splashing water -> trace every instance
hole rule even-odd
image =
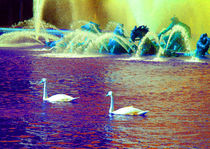
[[[184,61],[189,62],[201,62],[203,61],[196,57],[191,57],[191,59],[187,60]]]
[[[154,41],[159,45],[157,51],[158,49],[158,51],[157,55],[155,59],[152,60],[157,61],[163,61],[163,58],[162,60],[161,55],[163,55],[166,49],[167,51],[168,47],[168,46],[171,40],[171,39],[175,32],[181,32],[181,34],[184,39],[184,43],[186,47],[186,52],[190,52],[192,51],[190,47],[190,38],[185,28],[179,25],[177,25],[173,27],[171,32],[169,33],[169,37],[167,42],[166,44],[164,40],[162,39],[164,38],[158,38],[157,34],[150,32],[149,32],[141,39],[141,43],[138,46],[138,48],[135,55],[132,57],[140,58],[140,54],[147,39],[148,38],[149,38],[153,37]],[[166,47],[164,50],[160,45],[160,41],[161,42],[165,43]]]
[[[107,46],[110,39],[114,37],[115,37],[114,40],[119,43],[122,47],[128,51],[129,48],[133,49],[132,48],[132,46],[130,42],[125,38],[120,36],[113,33],[107,33],[109,32],[101,33],[94,33],[78,29],[76,30],[71,32],[65,35],[63,39],[59,42],[55,46],[53,51],[56,53],[69,53],[80,54],[97,53],[101,53],[100,50],[102,46],[107,52],[109,51]]]
[[[20,21],[16,24],[14,24],[10,27],[15,28],[30,29],[34,29],[35,27],[35,22],[34,18],[32,18],[27,20],[21,21]],[[56,30],[60,30],[59,31],[61,30],[56,27],[56,26],[49,23],[47,23],[43,20],[40,20],[40,25],[41,25],[43,29],[47,28],[51,28]],[[42,30],[41,29],[40,27],[40,30],[41,31],[44,31]]]
[[[159,42],[159,40],[157,34],[156,34],[152,32],[148,32],[141,40],[141,42],[138,46],[138,48],[135,55],[133,56],[138,57],[139,57],[141,52],[143,48],[143,46],[145,43],[147,39],[147,38],[152,37],[153,37],[153,38],[157,44],[160,45]],[[163,49],[159,46],[159,51]]]
[[[96,38],[100,35],[91,32],[83,31],[79,29],[76,30],[71,32],[65,35],[63,39],[59,42],[58,42],[54,48],[54,52],[57,53],[78,53],[76,54],[84,53],[84,52],[87,48],[93,41],[93,40],[98,39]],[[94,50],[93,48],[92,50]]]
[[[181,32],[182,37],[184,38],[184,42],[186,46],[186,51],[188,52],[192,51],[190,49],[190,38],[186,30],[183,26],[179,25],[176,25],[173,27],[168,40],[167,43],[165,50],[166,49],[167,49],[171,40],[171,39],[174,34],[174,33],[179,32]]]
[[[44,45],[43,41],[56,40],[60,39],[59,38],[53,35],[48,34],[43,32],[44,33],[36,33],[33,31],[15,31],[17,32],[4,33],[4,34],[0,36],[0,46],[3,47],[21,47],[25,46],[40,45]],[[37,40],[37,34],[39,38]]]
[[[143,58],[144,57],[140,56],[140,54],[143,48],[143,46],[148,38],[153,38],[153,39],[156,43],[156,44],[160,45],[160,41],[157,35],[158,34],[156,34],[152,32],[148,32],[141,40],[141,42],[138,46],[138,48],[135,55],[131,57],[130,61],[131,60],[143,60]],[[144,58],[144,61],[165,61],[161,58],[160,57],[160,56],[156,56],[154,59],[150,60],[151,59],[145,60]],[[158,46],[156,50],[158,51],[158,54],[157,55],[159,55],[159,53],[161,53],[165,50],[160,46]]]
[[[169,34],[169,37],[167,43],[165,43],[165,42],[162,37],[162,35],[160,39],[161,43],[163,41],[166,45],[167,46],[163,49],[160,45],[159,53],[158,51],[157,58],[160,58],[161,55],[164,55],[164,52],[167,50],[172,37],[176,32],[180,32],[182,37],[183,37],[185,46],[186,46],[186,51],[184,52],[189,52],[191,51],[190,48],[191,50],[190,45],[190,38],[186,30],[183,26],[177,25],[175,25],[172,29]]]
[[[21,21],[16,24],[12,25],[12,28],[20,27],[23,29],[21,29],[18,31],[17,31],[6,33],[0,36],[0,46],[3,47],[20,47],[38,45],[44,45],[44,43],[42,42],[46,41],[48,42],[53,40],[55,41],[59,39],[59,38],[46,32],[45,28],[52,28],[62,33],[62,31],[60,30],[55,26],[45,22],[45,21],[42,20],[43,11],[44,3],[45,5],[45,0],[34,0],[33,3],[33,18],[32,18],[28,20]],[[27,29],[32,29],[30,30],[25,30]]]
[[[164,54],[165,50],[169,49],[168,48],[169,42],[170,44],[171,39],[175,32],[181,32],[182,37],[184,38],[184,42],[186,46],[186,52],[191,52],[190,47],[190,38],[185,28],[179,25],[177,25],[173,27],[172,30],[169,35],[169,38],[166,44],[166,48],[164,49],[160,46],[160,42],[165,41],[161,38],[159,39],[157,35],[155,33],[149,32],[142,38],[141,42],[138,47],[138,49],[136,53],[135,57],[139,57],[147,38],[149,38],[151,36],[153,37],[155,41],[159,46],[159,47],[158,51],[157,56],[154,60],[161,61],[163,60],[159,57]]]
[[[33,0],[33,13],[34,17],[33,15],[35,26],[36,37],[38,40],[38,35],[40,31],[41,26],[41,22],[43,13],[43,9],[45,2],[45,0]]]
[[[70,29],[74,30],[82,28],[80,27],[82,26],[89,23],[89,21],[83,20],[77,20],[79,21],[75,21],[70,24]]]
[[[111,31],[114,31],[117,25],[119,25],[119,22],[111,21],[110,21],[106,24],[106,28],[105,26],[104,31],[109,31],[107,32]],[[124,28],[120,28],[124,31],[124,35],[126,36],[130,36],[130,33],[127,32],[129,31]],[[119,27],[121,27],[120,25]]]
[[[119,23],[118,22],[110,21],[105,25],[107,26],[103,29],[106,31],[114,31],[114,30]]]
[[[59,40],[53,48],[55,53],[75,53],[79,54],[92,53],[100,53],[100,48],[103,47],[107,52],[109,51],[107,45],[110,39],[114,37],[114,40],[121,45],[124,49],[128,51],[129,47],[132,51],[136,51],[131,46],[135,43],[130,43],[127,38],[122,37],[111,33],[100,33],[96,27],[92,26],[96,33],[89,32],[80,30],[81,26],[86,24],[89,22],[84,20],[74,21],[69,27],[75,31],[70,32],[61,40],[57,37],[46,33],[44,29],[46,28],[46,23],[42,19],[44,5],[46,0],[33,0],[34,5],[33,6],[33,12],[34,16],[29,22],[33,24],[35,29],[35,33],[31,32],[20,32],[8,33],[0,36],[0,46],[25,46],[29,45],[38,44],[44,45],[43,40],[47,41],[51,40],[55,41]],[[167,50],[172,37],[175,32],[181,32],[182,37],[184,38],[184,42],[186,46],[186,51],[190,53],[190,39],[186,32],[185,28],[179,25],[177,25],[172,28],[167,43],[165,43],[166,47],[164,50],[161,46],[159,46],[157,56],[158,60],[165,50]],[[147,38],[153,37],[154,41],[159,45],[160,45],[160,41],[164,41],[162,38],[159,40],[156,34],[149,31],[142,39],[140,44],[139,44],[136,52],[135,57],[139,57]],[[107,31],[114,30],[118,23],[113,21],[109,21],[104,30]],[[124,29],[125,35],[128,35],[128,32]],[[53,26],[52,28],[59,30],[59,29]],[[28,41],[27,43],[23,43],[24,41]],[[26,21],[23,22],[26,23]]]
[[[109,33],[105,32],[99,33],[97,29],[93,26],[94,30],[98,33],[93,33],[79,30],[81,26],[86,24],[90,21],[81,20],[73,22],[70,27],[73,31],[66,34],[62,40],[55,36],[48,34],[45,30],[45,28],[52,28],[63,32],[55,26],[46,23],[42,20],[43,14],[44,5],[46,4],[46,0],[33,0],[33,18],[17,24],[17,26],[20,25],[29,24],[30,28],[36,29],[33,31],[28,31],[8,33],[3,34],[0,38],[0,46],[11,46],[9,47],[18,46],[27,46],[40,44],[38,45],[44,45],[44,41],[59,41],[54,48],[54,53],[75,53],[79,54],[94,53],[100,53],[100,48],[103,47],[107,52],[109,51],[107,45],[111,38],[115,37],[115,41],[121,45],[122,47],[128,51],[128,47],[135,51],[131,45],[135,43],[130,43],[127,38],[122,37],[109,32]],[[158,39],[157,35],[149,31],[142,39],[134,56],[136,57],[140,57],[140,54],[145,43],[147,38],[153,37],[155,41],[159,46],[161,41],[166,45],[164,50],[160,45],[157,54],[157,60],[160,60],[160,56],[169,48],[169,44],[175,32],[181,32],[181,34],[184,39],[184,43],[186,47],[186,52],[191,52],[192,50],[190,47],[190,39],[186,32],[185,28],[179,25],[175,25],[172,29],[168,35],[170,35],[166,44],[163,38]],[[118,23],[113,21],[111,21],[106,24],[104,31],[113,31]],[[129,37],[128,31],[124,29],[124,34]],[[194,58],[192,61],[196,61]]]

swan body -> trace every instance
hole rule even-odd
[[[40,85],[42,83],[44,84],[43,93],[43,100],[46,101],[53,103],[58,102],[68,102],[76,99],[79,97],[72,97],[68,95],[62,94],[57,94],[50,97],[48,97],[47,92],[47,80],[48,79],[44,78],[40,81]]]
[[[127,115],[144,115],[150,111],[145,111],[132,107],[134,106],[129,106],[121,108],[115,111],[114,110],[114,99],[112,94],[112,90],[111,92],[110,90],[106,96],[110,96],[111,98],[111,102],[109,112],[111,114]]]
[[[78,99],[64,94],[57,94],[55,95],[54,95],[48,98],[42,100],[45,100],[51,102],[56,102],[60,101],[63,102],[67,102],[71,101],[75,99]]]

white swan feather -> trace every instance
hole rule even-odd
[[[112,91],[109,91],[107,95],[108,96],[112,97],[111,98],[111,102],[109,112],[111,114],[127,115],[144,115],[150,111],[145,111],[132,107],[134,106],[129,106],[121,108],[115,111],[114,110],[114,100]]]
[[[43,93],[43,100],[46,101],[53,103],[58,102],[68,102],[76,99],[80,97],[73,97],[68,95],[62,94],[57,94],[50,97],[48,97],[47,92],[47,80],[48,79],[44,78],[40,81],[40,85],[42,83],[44,84]]]

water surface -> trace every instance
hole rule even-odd
[[[191,62],[185,62],[184,59],[169,59],[163,62],[133,60],[129,61],[121,60],[115,56],[75,58],[63,58],[43,57],[37,56],[41,51],[32,51],[26,48],[5,48],[0,50],[0,110],[1,114],[0,119],[0,147],[3,148],[161,148],[209,148],[209,85],[210,78],[209,59],[205,59],[203,63]],[[115,110],[124,106],[132,105],[143,110],[147,110],[151,111],[145,117],[139,116],[111,116],[108,114],[110,98],[105,96],[110,89],[114,92],[115,104]],[[34,84],[39,81],[44,77],[48,79],[48,96],[60,93],[62,93],[81,98],[74,102],[55,104],[42,101],[42,85]]]

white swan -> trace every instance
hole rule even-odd
[[[110,114],[114,114],[127,115],[144,115],[150,111],[143,111],[139,109],[135,108],[132,106],[130,106],[118,109],[119,110],[114,111],[114,99],[112,93],[113,95],[112,91],[109,91],[107,95],[105,96],[110,96],[111,98],[111,102],[109,112]]]
[[[47,80],[46,78],[42,78],[42,79],[39,84],[43,83],[44,84],[43,93],[43,100],[46,101],[53,103],[58,102],[66,102],[74,100],[78,98],[79,97],[73,97],[63,94],[57,94],[52,96],[48,98],[47,91]]]

